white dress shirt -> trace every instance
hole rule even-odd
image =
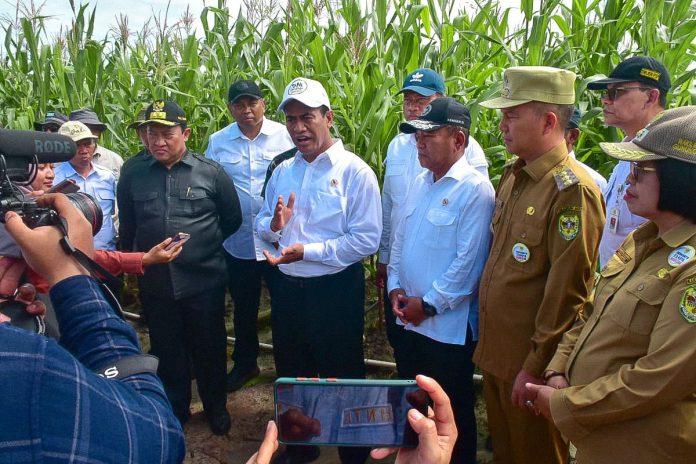
[[[120,176],[120,171],[124,161],[122,157],[119,154],[100,145],[97,145],[92,161],[95,164],[108,169],[111,171],[117,181]]]
[[[97,202],[101,208],[103,215],[102,226],[100,230],[94,237],[94,248],[105,250],[116,250],[116,228],[113,219],[116,203],[115,204],[116,192],[116,180],[111,170],[96,164],[92,163],[92,168],[89,174],[85,177],[78,174],[69,162],[62,162],[55,170],[54,186],[65,179],[75,180],[76,185],[80,187],[79,191],[91,195]]]
[[[581,161],[577,160],[576,156],[574,151],[570,151],[569,156],[577,161],[586,171],[591,177],[597,185],[602,193],[605,191],[607,186],[607,180],[598,172],[592,168]]]
[[[491,241],[490,225],[495,203],[495,193],[491,182],[468,165],[462,156],[441,179],[434,183],[432,172],[426,171],[417,177],[404,204],[404,214],[399,221],[388,268],[388,291],[401,287],[408,296],[421,297],[436,308],[438,315],[426,318],[420,325],[406,324],[405,329],[412,330],[439,342],[462,345],[466,343],[467,325],[470,325],[475,338],[478,331],[478,285],[487,259]]]
[[[233,180],[240,202],[243,218],[242,226],[224,241],[223,246],[230,255],[240,259],[248,259],[265,260],[262,250],[273,250],[272,245],[260,239],[254,228],[255,219],[263,203],[261,192],[265,179],[267,167],[275,156],[290,149],[294,146],[285,126],[264,117],[260,132],[255,139],[251,140],[243,134],[236,122],[210,136],[205,156],[221,164],[226,172]]]
[[[372,169],[362,160],[354,154],[345,150],[341,140],[336,140],[328,150],[317,157],[312,163],[308,163],[300,153],[280,164],[274,171],[268,183],[263,206],[257,217],[256,229],[262,239],[271,242],[279,242],[278,254],[284,248],[297,243],[304,244],[304,259],[293,263],[280,265],[279,270],[288,275],[298,277],[313,277],[337,273],[377,251],[381,229],[381,209],[378,182]],[[293,215],[283,229],[276,233],[271,231],[270,225],[278,198],[281,194],[286,204],[292,191],[296,196]]]
[[[402,207],[410,187],[417,176],[426,170],[419,163],[415,138],[413,134],[399,133],[389,144],[385,161],[385,175],[383,184],[382,201],[383,215],[382,219],[383,227],[379,250],[379,263],[388,264],[391,245],[394,240],[394,229],[393,225],[397,224]],[[483,150],[476,140],[470,136],[468,145],[463,156],[470,165],[488,179],[487,161]]]
[[[632,214],[629,209],[623,197],[626,190],[626,179],[630,172],[630,162],[626,161],[619,161],[615,167],[610,177],[606,188],[604,192],[604,196],[606,204],[606,219],[602,236],[599,247],[600,268],[603,268],[628,235],[631,232],[647,220],[643,217]],[[612,218],[616,219],[616,225],[612,228]]]

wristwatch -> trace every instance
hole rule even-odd
[[[422,300],[422,308],[424,313],[429,317],[433,317],[437,315],[437,309],[431,304],[424,300]]]

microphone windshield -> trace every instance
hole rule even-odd
[[[0,155],[4,155],[6,159],[9,158],[31,158],[36,155],[39,163],[56,163],[68,161],[75,155],[76,149],[76,145],[74,141],[66,136],[55,133],[32,131],[0,129]]]

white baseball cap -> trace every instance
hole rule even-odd
[[[292,80],[285,89],[282,101],[278,108],[278,112],[282,111],[286,104],[291,100],[295,100],[311,108],[317,108],[323,106],[331,109],[328,95],[321,83],[315,80],[300,77]]]

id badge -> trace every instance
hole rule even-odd
[[[613,233],[616,233],[618,228],[618,224],[619,216],[620,211],[619,208],[612,208],[609,215],[608,220],[608,226],[609,230]]]

